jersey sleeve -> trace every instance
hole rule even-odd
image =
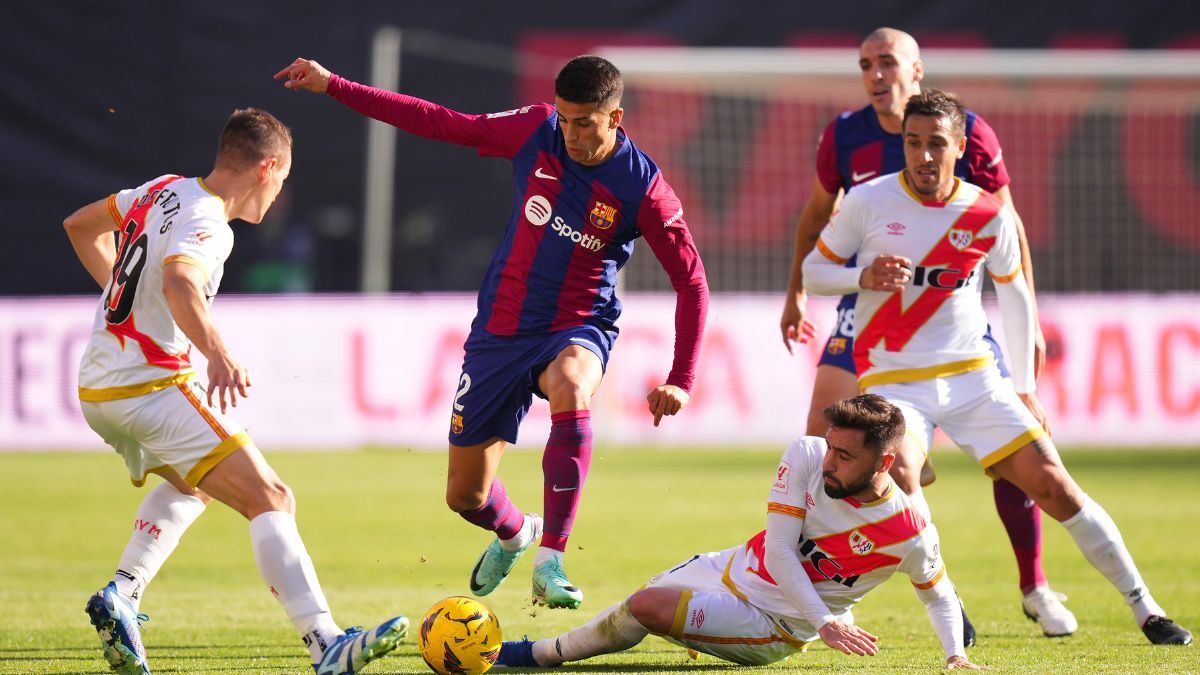
[[[820,439],[806,436],[793,441],[784,452],[777,468],[768,500],[768,513],[779,513],[799,518],[806,517],[808,505],[807,489],[813,476],[821,470],[824,450]]]
[[[993,129],[981,116],[976,115],[968,139],[965,157],[968,164],[968,181],[991,193],[1007,185],[1011,182],[1003,157],[1001,145]]]
[[[332,98],[363,114],[418,136],[475,148],[481,156],[513,157],[541,124],[546,123],[555,110],[550,104],[539,104],[502,112],[487,114],[465,114],[422,99],[360,84],[333,74],[327,92]]]
[[[652,180],[637,215],[637,227],[666,272],[677,295],[675,318],[675,339],[673,363],[666,382],[690,392],[693,386],[707,311],[709,293],[704,266],[685,221],[683,206],[671,187],[659,173]]]
[[[844,188],[844,181],[838,166],[836,147],[836,129],[837,121],[836,119],[829,124],[821,135],[817,146],[816,169],[817,175],[822,185],[829,194],[836,195],[839,189]]]
[[[914,541],[914,546],[902,559],[897,569],[908,576],[913,586],[920,590],[930,589],[939,582],[945,574],[945,566],[941,555],[939,537],[935,526],[929,522]]]
[[[195,266],[203,272],[206,280],[211,279],[215,271],[221,267],[228,258],[233,246],[233,234],[228,224],[205,218],[194,218],[171,228],[170,233],[171,239],[166,247],[161,264],[166,265],[173,262],[181,262]]]
[[[989,227],[994,228],[995,242],[987,254],[986,265],[989,273],[997,283],[1006,283],[1012,281],[1017,275],[1021,274],[1021,255],[1016,223],[1011,211],[1006,205],[1002,205],[1000,210]],[[993,198],[989,195],[984,195],[980,198]]]

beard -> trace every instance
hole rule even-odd
[[[870,487],[874,471],[863,474],[854,480],[844,484],[839,481],[830,474],[827,473],[823,474],[825,478],[832,480],[837,483],[837,487],[828,483],[824,483],[823,488],[827,496],[833,499],[842,499],[862,492],[866,490]]]

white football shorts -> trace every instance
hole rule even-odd
[[[866,392],[882,396],[901,409],[905,417],[908,434],[924,444],[923,451],[928,452],[932,442],[934,426],[940,427],[954,443],[977,461],[991,476],[990,468],[1026,445],[1045,436],[1045,432],[1015,392],[1011,382],[1001,376],[996,367],[987,368],[946,377],[909,382],[870,386]]]
[[[97,402],[80,401],[84,417],[93,430],[125,459],[133,485],[141,487],[149,474],[170,466],[190,485],[196,486],[205,475],[222,460],[240,448],[253,446],[253,442],[238,422],[208,405],[205,389],[193,379],[142,396]]]
[[[787,620],[774,617],[734,594],[722,581],[736,548],[720,552],[700,554],[652,578],[647,587],[682,589],[682,593],[670,633],[665,638],[680,645],[743,665],[762,665],[779,661],[806,649],[805,640],[797,636]],[[811,633],[811,627],[805,624],[804,630]]]

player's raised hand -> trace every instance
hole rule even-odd
[[[690,400],[690,395],[680,387],[668,384],[664,384],[654,388],[647,396],[650,412],[654,417],[654,427],[658,426],[663,416],[672,416],[678,413]]]
[[[911,260],[906,257],[886,254],[881,254],[872,261],[871,265],[865,268],[860,277],[860,285],[863,289],[886,292],[894,292],[903,290],[904,286],[911,280],[913,264]]]
[[[990,670],[990,666],[975,664],[965,657],[956,655],[948,658],[946,662],[946,670],[962,669],[971,670]]]
[[[304,90],[316,93],[326,93],[331,76],[331,72],[315,61],[301,58],[297,58],[293,63],[276,73],[272,78],[277,80],[286,78],[283,84],[287,88],[293,90]]]
[[[867,656],[874,656],[879,649],[876,645],[877,637],[855,625],[843,623],[835,620],[825,624],[817,631],[823,642],[832,648],[847,654],[855,654]]]
[[[207,400],[209,407],[213,406],[213,392],[217,391],[220,411],[225,414],[228,406],[236,407],[238,394],[243,398],[248,398],[247,388],[251,386],[248,370],[234,361],[227,354],[223,353],[216,358],[210,360],[208,366],[208,377]]]
[[[790,354],[794,353],[793,348],[793,343],[805,344],[816,337],[816,326],[807,318],[806,297],[804,290],[797,293],[788,293],[780,323],[780,328],[784,344]]]

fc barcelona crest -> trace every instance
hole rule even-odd
[[[838,355],[844,353],[846,348],[846,338],[836,337],[830,339],[827,345],[827,352],[831,355]]]
[[[961,251],[965,249],[972,243],[974,235],[970,231],[957,228],[951,228],[948,233],[948,240],[957,250]]]
[[[602,230],[608,229],[613,226],[615,221],[617,212],[616,208],[596,200],[594,207],[589,214],[589,221],[595,227]]]

